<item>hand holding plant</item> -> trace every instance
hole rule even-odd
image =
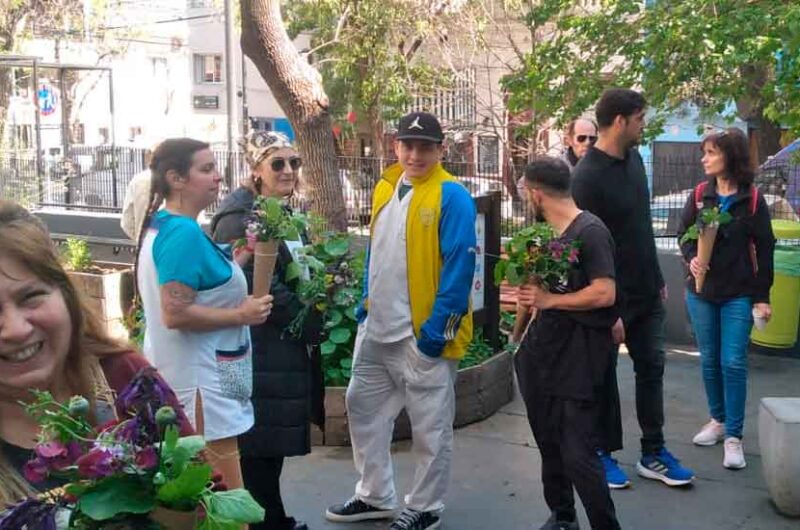
[[[708,269],[714,245],[719,227],[730,222],[733,217],[727,212],[721,212],[719,207],[703,208],[698,213],[696,222],[687,231],[680,240],[680,245],[692,240],[697,240],[697,263],[692,264],[692,272],[695,278],[695,288],[697,292],[701,292]]]

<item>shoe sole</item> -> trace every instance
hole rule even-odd
[[[609,490],[610,489],[618,490],[630,488],[631,482],[629,481],[626,482],[622,484],[616,483],[608,483]]]
[[[637,463],[637,473],[642,477],[654,480],[658,480],[671,487],[688,485],[692,483],[694,477],[687,480],[679,480],[673,479],[644,467],[641,463]]]
[[[434,530],[440,528],[441,524],[441,519],[440,519],[436,521],[427,526],[423,529],[421,530]]]
[[[356,522],[372,520],[376,520],[393,519],[396,515],[394,510],[374,511],[351,515],[342,515],[334,513],[326,509],[325,517],[329,522],[343,523]]]
[[[747,467],[747,463],[743,462],[742,466],[738,466],[728,465],[723,463],[723,467],[730,470],[739,470],[743,469]]]
[[[708,447],[716,445],[721,442],[724,438],[724,436],[713,441],[706,441],[704,440],[698,441],[695,439],[692,440],[695,445],[703,447]]]

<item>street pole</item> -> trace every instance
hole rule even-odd
[[[232,0],[224,0],[224,7],[225,29],[225,65],[226,87],[227,131],[226,183],[229,190],[233,185],[232,179],[233,175],[232,168],[234,145],[234,138],[237,130],[235,106],[236,100],[236,80],[234,76],[234,56],[233,52],[234,46],[234,32]]]

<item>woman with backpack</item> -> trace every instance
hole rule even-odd
[[[747,381],[747,355],[750,335],[755,317],[767,321],[771,316],[769,296],[773,278],[773,252],[775,243],[767,203],[753,183],[754,170],[751,164],[747,136],[739,129],[731,128],[707,136],[701,143],[703,154],[702,162],[707,180],[699,184],[688,198],[684,207],[678,232],[679,242],[697,221],[702,210],[717,207],[721,213],[730,213],[731,221],[720,223],[709,264],[704,268],[697,256],[697,239],[686,239],[679,245],[688,268],[686,302],[702,362],[702,371],[711,419],[692,440],[699,446],[712,446],[724,439],[724,468],[741,469],[746,466],[742,443]],[[699,293],[695,287],[695,278],[706,273]]]

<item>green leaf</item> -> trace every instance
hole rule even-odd
[[[505,260],[500,260],[495,266],[493,273],[495,285],[499,286],[505,278],[505,274],[507,263]]]
[[[332,328],[337,326],[343,321],[343,316],[342,312],[335,309],[330,309],[326,314],[327,320],[326,325]]]
[[[190,458],[194,457],[207,446],[203,437],[198,435],[194,435],[192,436],[187,436],[179,438],[177,442],[177,447],[185,449],[187,451]]]
[[[352,358],[348,357],[340,360],[340,364],[341,368],[346,369],[348,370],[352,368]]]
[[[248,491],[242,488],[238,489],[220,492],[209,492],[203,499],[203,503],[207,514],[213,518],[219,520],[226,522],[247,523],[257,523],[263,521],[265,517],[265,510],[256,502]]]
[[[145,484],[136,476],[115,477],[101,481],[90,491],[82,496],[78,502],[78,508],[87,516],[97,521],[107,520],[121,513],[143,514],[152,511],[155,506],[155,501],[151,487]]]
[[[287,267],[285,275],[285,281],[290,282],[301,277],[303,272],[302,266],[298,262],[292,261]]]
[[[191,501],[199,498],[200,494],[205,490],[211,478],[212,472],[212,468],[207,464],[190,464],[183,471],[176,479],[168,481],[159,488],[157,494],[157,499],[166,506],[172,506],[187,501]]]
[[[356,305],[352,305],[346,308],[344,312],[344,313],[347,318],[355,322],[358,320],[356,314]]]
[[[337,345],[329,340],[325,340],[320,346],[322,356],[323,355],[330,355],[334,353],[336,349]]]
[[[341,238],[337,238],[335,239],[331,239],[325,242],[324,246],[325,252],[332,256],[339,257],[344,256],[349,250],[349,243],[347,239]]]
[[[506,279],[512,286],[516,286],[522,284],[522,277],[518,270],[518,267],[515,265],[509,265],[506,269]]]
[[[332,329],[328,337],[330,341],[336,344],[345,344],[351,339],[352,333],[349,329],[341,327]]]

